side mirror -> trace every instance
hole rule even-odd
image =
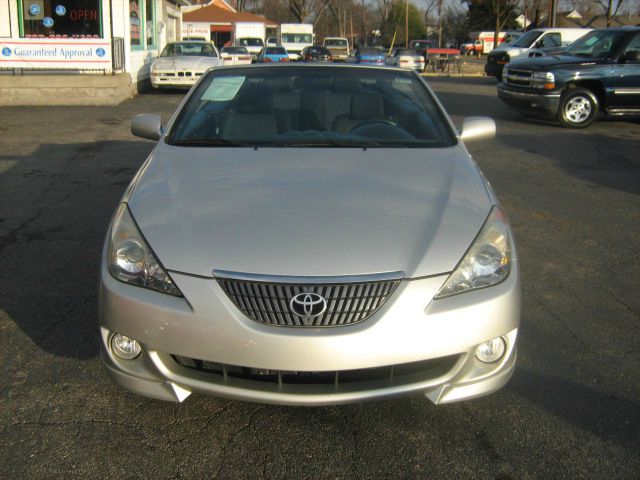
[[[490,139],[495,137],[496,127],[494,120],[487,117],[468,117],[463,119],[463,123],[460,137],[464,142],[486,139]]]
[[[154,114],[140,114],[135,116],[131,124],[131,133],[135,136],[156,141],[160,139],[162,132],[162,127],[161,116]]]

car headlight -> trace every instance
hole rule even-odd
[[[555,88],[555,78],[553,72],[533,72],[532,77],[532,86],[535,87],[547,89],[551,89]]]
[[[458,265],[440,289],[435,298],[442,298],[466,292],[499,284],[507,278],[510,272],[512,259],[511,237],[506,217],[499,207],[494,206],[475,240]]]
[[[112,276],[121,281],[176,296],[182,296],[180,290],[176,287],[168,274],[157,259],[140,232],[126,204],[122,203],[118,209],[114,218],[110,233],[107,259],[108,269]]]

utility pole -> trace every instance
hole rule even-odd
[[[549,9],[547,25],[549,27],[555,27],[556,25],[556,10],[557,4],[556,0],[549,0]]]
[[[409,42],[409,29],[408,25],[409,25],[408,21],[409,15],[409,0],[405,0],[405,48],[408,48]]]
[[[439,0],[438,3],[438,47],[442,47],[442,0]]]
[[[354,39],[353,24],[353,20],[351,11],[349,17],[350,27],[350,31],[351,45],[351,49],[354,49],[355,47]]]

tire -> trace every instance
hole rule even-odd
[[[598,114],[599,110],[599,102],[593,92],[584,88],[575,88],[569,90],[562,95],[560,102],[558,114],[558,120],[563,126],[573,128],[584,128],[590,125],[594,121]]]

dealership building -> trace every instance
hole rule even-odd
[[[150,65],[166,43],[181,39],[182,21],[182,8],[193,4],[193,0],[0,0],[0,105],[113,104],[130,97],[148,82]]]

